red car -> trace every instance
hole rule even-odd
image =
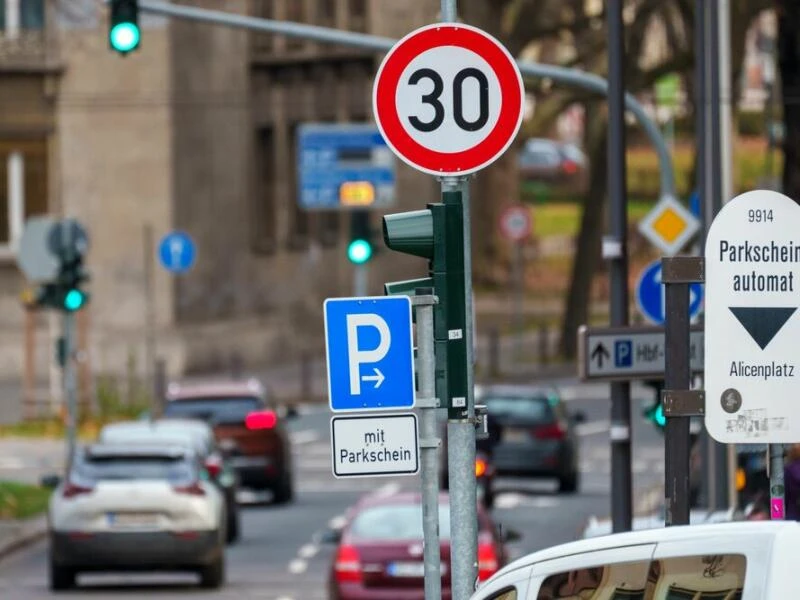
[[[338,544],[330,571],[328,587],[330,600],[424,600],[423,545],[421,493],[404,492],[389,496],[367,496],[349,511],[346,524],[340,531],[332,532],[327,540]],[[504,531],[502,536],[484,508],[478,505],[479,526],[478,555],[479,580],[485,581],[509,561],[505,543],[519,539],[519,534],[510,530]],[[440,529],[442,573],[442,600],[450,600],[450,521],[449,498],[447,494],[440,494]]]

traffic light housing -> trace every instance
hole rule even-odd
[[[359,265],[367,263],[372,257],[374,253],[374,245],[372,239],[372,234],[369,217],[369,212],[365,210],[356,210],[351,213],[351,220],[350,237],[347,250],[348,259],[354,264]]]
[[[664,382],[660,380],[645,381],[645,385],[654,389],[656,393],[655,401],[643,411],[644,418],[653,423],[658,429],[663,430],[665,427],[667,422],[662,403],[661,394],[664,388]]]
[[[109,44],[111,49],[123,55],[123,56],[135,50],[139,47],[141,35],[139,24],[139,9],[138,0],[111,0],[110,4],[109,37]]]

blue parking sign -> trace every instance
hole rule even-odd
[[[414,408],[415,400],[411,302],[408,296],[345,298],[328,298],[324,304],[324,313],[330,409],[337,412]]]

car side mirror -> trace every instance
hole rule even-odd
[[[40,482],[40,486],[46,488],[51,489],[55,489],[59,485],[61,481],[61,476],[54,474],[49,474],[41,477]]]
[[[586,422],[586,416],[584,412],[578,411],[573,414],[573,421],[577,424],[581,424]]]
[[[501,534],[501,538],[504,543],[511,543],[516,542],[522,539],[522,535],[519,531],[509,528],[504,528]]]
[[[323,544],[337,544],[341,541],[342,534],[341,530],[332,528],[326,530],[322,533],[319,541]]]

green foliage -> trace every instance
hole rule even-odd
[[[0,482],[0,519],[23,519],[39,514],[46,510],[51,492],[51,489],[14,482]]]

